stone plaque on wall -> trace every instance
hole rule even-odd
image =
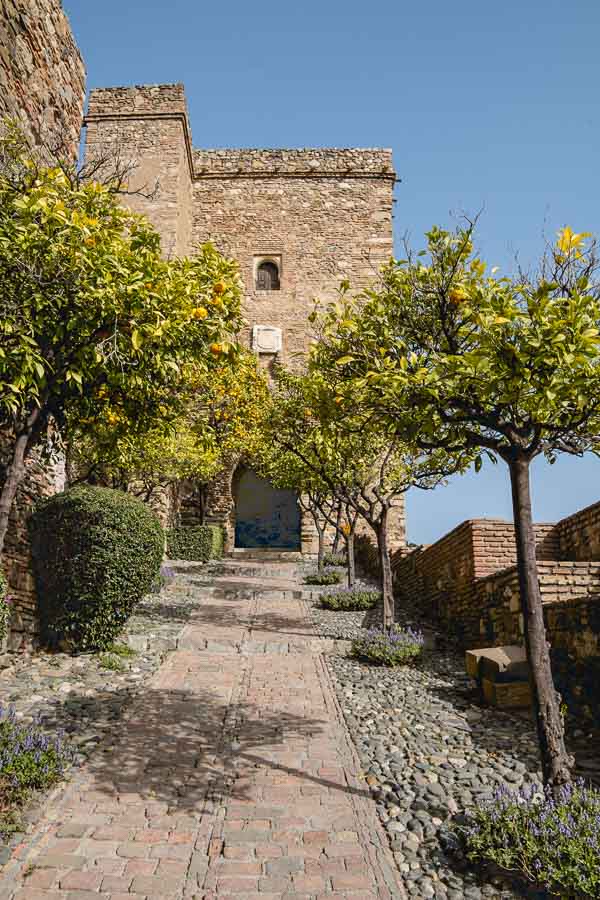
[[[252,348],[255,352],[262,353],[278,353],[282,348],[282,333],[280,328],[263,325],[254,325],[252,331]]]

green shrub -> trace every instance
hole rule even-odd
[[[8,598],[7,594],[8,590],[8,583],[2,571],[0,569],[0,646],[7,635],[10,610]]]
[[[326,567],[341,567],[346,566],[347,562],[346,554],[342,552],[336,553],[330,552],[326,552],[323,558],[323,565]]]
[[[379,627],[369,629],[364,636],[353,640],[351,648],[351,655],[358,659],[376,665],[395,666],[404,664],[415,660],[421,655],[424,643],[424,637],[422,633],[411,628],[405,629],[395,625],[389,630]]]
[[[80,486],[49,498],[37,507],[31,521],[32,548],[37,586],[42,638],[52,646],[60,644],[76,650],[104,649],[112,643],[136,605],[149,590],[159,571],[164,549],[164,534],[158,518],[144,503],[125,493],[107,488]]]
[[[334,611],[359,611],[371,609],[375,606],[381,597],[380,591],[374,591],[354,589],[343,589],[333,593],[321,595],[320,602],[322,607]]]
[[[167,553],[169,558],[175,560],[199,561],[204,562],[214,558],[221,558],[223,551],[223,532],[220,527],[211,525],[196,525],[198,526],[179,527],[167,529]]]
[[[62,737],[45,734],[40,728],[37,721],[27,725],[17,722],[14,708],[0,707],[0,836],[5,836],[20,827],[18,810],[28,799],[33,791],[46,788],[60,780],[66,768],[72,761],[72,752],[63,742]]]
[[[459,839],[470,862],[492,863],[509,872],[519,874],[524,880],[554,896],[569,898],[600,897],[600,791],[586,787],[581,781],[561,787],[557,797],[547,788],[543,795],[535,795],[532,787],[523,787],[516,793],[504,788],[499,788],[493,800],[470,811],[471,824],[458,829]]]
[[[313,585],[328,585],[339,584],[341,581],[341,573],[334,571],[328,572],[317,572],[306,576],[304,580],[306,584]]]

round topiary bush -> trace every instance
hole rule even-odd
[[[105,649],[116,637],[136,605],[150,589],[159,571],[164,549],[164,534],[158,518],[143,502],[123,492],[101,487],[78,486],[39,503],[31,519],[32,550],[36,577],[42,639],[52,646],[62,645],[71,650]]]

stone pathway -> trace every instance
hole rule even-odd
[[[195,897],[199,900],[292,898],[365,900],[404,897],[392,856],[345,727],[322,655],[334,642],[317,638],[292,564],[258,566],[235,560],[217,565],[209,578],[206,568],[187,567],[181,578],[198,602],[178,637],[177,646],[124,713],[114,742],[106,739],[70,783],[49,797],[45,814],[27,840],[16,848],[0,879],[0,900],[79,900]]]

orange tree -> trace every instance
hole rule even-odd
[[[199,493],[201,518],[205,510],[207,484],[224,466],[230,457],[254,452],[260,443],[262,417],[268,402],[268,386],[253,354],[237,345],[213,347],[208,366],[185,365],[185,379],[178,387],[180,412],[173,420],[157,421],[151,428],[135,429],[119,407],[113,404],[76,436],[70,456],[73,480],[95,481],[137,493],[149,500],[159,487],[186,480],[195,482]]]
[[[475,465],[478,470],[485,455],[502,460],[508,467],[512,490],[520,593],[544,779],[556,787],[570,780],[572,762],[565,749],[563,720],[553,682],[538,579],[530,496],[529,468],[532,460],[543,453],[552,463],[559,452],[580,455],[589,450],[597,451],[600,434],[600,301],[594,244],[587,245],[585,236],[564,228],[555,247],[549,249],[536,277],[497,278],[473,252],[471,223],[454,234],[435,228],[428,234],[428,250],[392,263],[383,271],[380,286],[353,299],[347,292],[338,306],[323,313],[319,323],[321,338],[315,349],[315,364],[334,371],[345,382],[347,394],[370,411],[382,429],[425,448],[466,449],[476,453]]]
[[[10,511],[31,450],[48,442],[49,429],[64,441],[103,415],[114,416],[140,430],[178,415],[180,385],[190,361],[207,368],[209,359],[228,351],[228,335],[239,328],[240,282],[236,264],[223,258],[211,245],[204,245],[194,258],[165,260],[160,256],[159,237],[144,219],[121,207],[109,185],[75,183],[59,168],[43,168],[27,157],[19,136],[9,130],[0,140],[0,432],[9,456],[0,496],[0,554],[4,544]]]
[[[294,375],[281,371],[268,421],[266,447],[270,449],[272,477],[274,472],[290,486],[308,494],[314,507],[330,524],[335,525],[334,513],[336,502],[346,506],[347,526],[344,530],[349,569],[349,585],[353,580],[353,540],[358,517],[363,518],[375,533],[380,564],[384,627],[390,628],[394,620],[392,573],[390,555],[389,520],[391,511],[410,488],[433,489],[449,475],[465,467],[469,457],[468,452],[449,453],[444,450],[423,451],[380,428],[358,397],[338,376],[336,371],[327,368],[325,355],[314,352],[309,375]],[[323,533],[319,531],[321,556],[323,549]]]

